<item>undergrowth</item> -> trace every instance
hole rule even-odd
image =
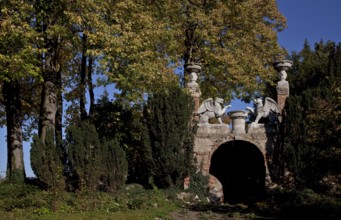
[[[96,216],[116,217],[117,220],[122,213],[135,213],[135,215],[142,215],[140,219],[144,219],[143,215],[146,215],[146,219],[151,216],[164,215],[171,211],[175,210],[177,207],[175,203],[169,200],[167,194],[163,191],[157,189],[147,190],[141,186],[136,184],[128,185],[120,191],[115,193],[95,192],[81,192],[73,193],[45,191],[35,186],[26,184],[20,185],[0,183],[0,216],[6,216],[6,219],[16,218],[14,219],[29,219],[50,218],[48,219],[58,218],[58,216],[73,216],[73,219],[77,219],[77,216],[81,217],[85,212],[87,217],[96,214]]]
[[[302,218],[339,219],[341,216],[341,198],[316,193],[311,190],[294,191],[278,190],[271,191],[265,199],[256,202],[243,204],[234,204],[232,205],[227,203],[218,205],[210,204],[206,201],[189,202],[185,200],[179,201],[176,196],[181,192],[175,189],[169,190],[160,190],[155,188],[151,190],[144,189],[141,185],[133,184],[127,185],[121,190],[115,193],[95,192],[81,192],[71,193],[46,191],[36,186],[25,184],[19,185],[2,182],[0,185],[0,219],[113,219],[117,220],[122,219],[126,220],[133,219],[143,220],[156,219],[171,220],[169,213],[176,211],[181,212],[186,211],[200,212],[203,219],[218,213],[223,216],[232,218],[273,219],[293,219]]]

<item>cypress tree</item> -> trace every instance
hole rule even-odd
[[[101,146],[95,126],[87,122],[82,122],[80,126],[71,125],[67,129],[67,145],[69,166],[71,177],[73,181],[72,184],[80,191],[84,190],[95,191],[98,185],[101,173],[100,174],[101,162]]]
[[[128,163],[126,157],[125,151],[120,147],[118,140],[112,140],[110,141],[104,141],[101,148],[102,149],[101,156],[100,170],[101,176],[102,190],[109,191],[116,191],[126,182],[128,169]]]
[[[102,139],[105,140],[101,143],[99,136],[94,125],[88,122],[82,122],[80,126],[76,126],[72,125],[67,128],[67,143],[69,167],[71,179],[71,186],[78,190],[94,191],[98,189],[100,190],[113,192],[117,190],[125,183],[127,178],[128,164],[126,157],[125,151],[120,147],[120,143],[118,139],[111,140]]]
[[[191,123],[193,108],[193,101],[191,96],[183,91],[179,86],[170,86],[162,91],[150,95],[147,105],[144,110],[145,125],[146,127],[144,136],[145,138],[144,146],[147,152],[150,152],[150,157],[147,163],[150,166],[149,175],[155,185],[161,188],[180,186],[183,182],[184,178],[189,174],[192,161],[192,150],[193,146],[192,139]]]
[[[124,159],[128,159],[129,166],[128,164],[129,173],[127,181],[130,182],[139,183],[145,185],[148,181],[143,177],[144,169],[143,171],[139,168],[145,165],[146,151],[143,150],[142,145],[142,140],[141,135],[143,128],[141,121],[142,115],[142,108],[137,105],[130,106],[129,102],[124,102],[126,101],[119,98],[112,102],[110,102],[107,94],[105,93],[96,103],[91,120],[95,125],[98,133],[101,140],[112,140],[119,146],[124,146],[125,155]]]
[[[37,134],[33,138],[33,143],[31,144],[30,157],[32,170],[39,180],[48,188],[54,190],[65,190],[65,180],[63,176],[64,166],[61,161],[61,153],[60,149],[56,147],[54,139],[54,133],[53,129],[48,129],[46,135],[45,142],[42,141]]]

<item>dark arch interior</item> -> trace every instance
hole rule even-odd
[[[235,203],[257,201],[262,197],[265,191],[265,172],[264,157],[258,148],[254,145],[248,142],[242,141],[232,141],[221,145],[214,153],[211,159],[210,174],[215,176],[221,183],[223,187],[224,198],[224,202]]]

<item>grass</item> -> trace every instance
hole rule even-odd
[[[227,204],[215,205],[195,200],[178,201],[175,195],[181,191],[169,191],[155,189],[151,190],[146,190],[138,185],[126,185],[125,188],[116,193],[92,192],[67,193],[63,192],[61,193],[44,191],[32,185],[17,185],[0,183],[0,219],[16,219],[20,220],[25,219],[49,219],[53,220],[66,219],[85,220],[89,219],[142,220],[150,220],[161,219],[165,220],[180,219],[226,219],[227,217],[234,218],[257,219],[295,219],[300,218],[339,219],[341,215],[341,198],[328,195],[317,194],[310,190],[300,191],[293,191],[277,190],[270,193],[266,198],[261,201],[245,204]],[[170,215],[175,212],[176,214]]]
[[[27,185],[0,184],[0,213],[1,219],[128,219],[153,219],[164,216],[173,211],[179,208],[176,202],[169,200],[165,192],[157,189],[151,190],[146,190],[138,185],[130,185],[116,193],[92,192],[67,193],[63,192],[62,193],[43,191],[36,187]]]
[[[44,215],[36,215],[36,213],[23,210],[17,210],[10,212],[6,212],[0,211],[1,219],[30,220],[30,219],[35,220],[43,219],[56,220],[66,219],[81,220],[91,220],[95,219],[102,220],[100,219],[107,220],[149,220],[157,218],[163,218],[169,213],[177,209],[178,208],[173,206],[171,207],[167,207],[151,209],[146,210],[142,209],[138,210],[120,211],[119,212],[91,211],[72,213],[62,213],[58,212],[54,213],[50,212]]]

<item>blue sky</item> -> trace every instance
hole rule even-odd
[[[341,30],[340,25],[341,19],[341,15],[340,11],[341,7],[341,0],[277,0],[280,12],[287,18],[287,29],[280,33],[279,34],[279,41],[280,45],[287,49],[289,53],[293,51],[300,51],[303,47],[304,40],[307,38],[311,46],[322,39],[325,41],[331,40],[337,42],[341,42]]]
[[[286,29],[278,35],[279,44],[286,49],[290,53],[293,51],[299,51],[303,48],[304,40],[307,39],[312,47],[314,43],[319,42],[322,38],[325,42],[329,40],[337,42],[341,42],[341,29],[339,24],[341,21],[341,15],[340,11],[341,7],[341,0],[277,0],[278,6],[281,12],[287,19],[287,29]],[[7,147],[5,139],[6,132],[6,128],[0,128],[0,176],[4,176],[5,174],[7,159]],[[29,152],[30,144],[25,142],[24,147],[24,155],[25,167],[27,176],[33,176],[33,173],[30,167],[29,158]],[[246,108],[247,104],[236,101],[231,102],[232,108],[227,111]]]

